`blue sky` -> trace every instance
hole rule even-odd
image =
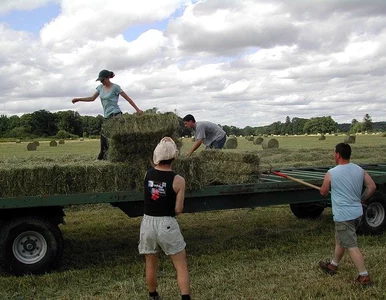
[[[50,3],[45,6],[30,10],[26,11],[20,10],[13,10],[4,15],[0,15],[0,22],[4,22],[10,27],[15,30],[27,31],[36,34],[38,34],[40,30],[44,25],[46,23],[58,16],[60,12],[60,4]]]

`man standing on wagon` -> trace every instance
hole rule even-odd
[[[183,118],[184,126],[189,129],[193,129],[195,132],[195,143],[191,149],[186,153],[189,157],[193,152],[199,148],[202,143],[206,145],[206,148],[215,149],[222,149],[226,141],[226,132],[218,125],[214,123],[207,121],[201,121],[197,122],[192,114],[188,114]]]

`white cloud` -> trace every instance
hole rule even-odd
[[[293,0],[262,0],[258,2],[250,0],[209,0],[192,3],[181,0],[154,1],[96,0],[92,2],[84,0],[60,0],[61,13],[52,20],[48,20],[38,36],[7,27],[0,22],[0,70],[3,76],[0,82],[0,112],[10,115],[31,112],[43,108],[51,111],[75,109],[82,114],[99,114],[103,112],[99,101],[72,106],[71,98],[90,95],[95,92],[97,74],[102,69],[110,69],[116,73],[114,79],[135,101],[141,109],[157,107],[162,111],[175,110],[182,116],[190,112],[200,120],[209,120],[217,123],[242,127],[264,125],[277,121],[285,122],[285,116],[306,118],[329,115],[339,122],[349,122],[354,118],[360,120],[368,112],[374,121],[385,121],[386,37],[386,1],[328,0]],[[48,1],[23,1],[26,5],[20,6],[21,1],[0,2],[0,13],[20,9],[31,9],[45,5]],[[134,40],[125,40],[125,30],[146,26]],[[122,99],[121,106],[124,111],[133,112],[131,106]],[[159,28],[153,23],[161,21],[168,25],[166,29]]]

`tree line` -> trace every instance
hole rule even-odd
[[[99,136],[103,120],[103,116],[81,116],[78,112],[70,110],[52,113],[46,110],[39,110],[32,113],[28,113],[21,116],[14,115],[9,117],[5,115],[0,115],[0,137],[5,138],[26,138],[49,137],[55,137],[62,138]],[[291,119],[288,115],[283,123],[278,121],[266,126],[255,127],[247,126],[243,128],[239,128],[234,126],[220,125],[228,135],[260,135],[264,134],[283,135],[299,135],[306,134],[348,132],[353,133],[369,131],[384,131],[386,128],[386,122],[378,122],[373,124],[371,117],[367,113],[361,123],[356,119],[352,120],[351,124],[338,124],[329,116],[318,117],[307,119],[295,117]],[[191,135],[190,131],[184,128],[182,118],[179,117],[180,123],[180,136]],[[157,113],[157,108],[152,108],[144,112]]]

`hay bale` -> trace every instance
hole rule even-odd
[[[231,136],[227,138],[224,146],[224,149],[236,149],[238,145],[237,138],[235,136]]]
[[[257,145],[261,145],[264,140],[264,138],[260,137],[255,137],[253,140],[253,144]]]
[[[49,144],[50,147],[56,147],[57,146],[57,142],[55,140],[51,140]]]
[[[326,140],[325,134],[324,136],[323,134],[319,136],[318,139],[321,140]]]
[[[344,141],[344,143],[350,144],[354,144],[356,141],[356,136],[354,135],[347,135],[349,136],[345,136]]]
[[[35,143],[28,143],[27,146],[27,150],[30,151],[36,151],[37,147]]]
[[[21,143],[21,139],[17,139],[16,142],[17,143]]]
[[[59,139],[59,144],[65,144],[65,140],[61,139],[60,141]]]
[[[382,133],[381,137],[382,135],[382,137],[386,137],[386,133]]]
[[[36,146],[40,146],[40,145],[39,141],[35,141],[33,142]]]
[[[84,141],[84,138],[80,138],[80,141]]]
[[[178,139],[179,125],[179,120],[177,115],[173,113],[155,114],[157,113],[145,113],[141,114],[126,114],[119,118],[110,119],[105,122],[102,128],[104,135],[108,138],[109,144],[108,159],[113,162],[131,162],[135,159],[140,159],[151,160],[154,148],[163,137],[168,136],[172,137],[176,143],[177,147],[180,149],[183,143]]]
[[[278,140],[274,139],[266,139],[264,140],[263,140],[262,144],[262,148],[264,149],[279,148],[279,144]]]

